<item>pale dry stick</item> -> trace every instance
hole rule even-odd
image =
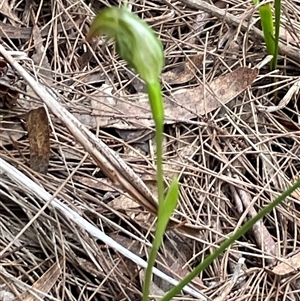
[[[47,203],[48,202],[57,210],[62,213],[67,218],[71,221],[76,224],[82,229],[88,232],[91,236],[101,240],[110,247],[114,249],[126,257],[130,259],[138,265],[144,268],[148,267],[147,266],[147,262],[143,260],[138,256],[133,253],[126,248],[117,243],[103,232],[91,224],[82,217],[76,212],[71,209],[66,205],[62,203],[30,179],[14,167],[7,163],[7,162],[0,158],[0,174],[8,176],[10,179],[18,184],[23,188],[32,192],[33,194],[42,199]],[[177,281],[158,270],[157,268],[153,268],[153,273],[158,276],[158,277],[167,281],[173,285],[177,285],[179,281]],[[208,298],[202,294],[193,289],[188,286],[186,286],[183,290],[187,293],[201,300],[208,300]]]
[[[51,202],[59,193],[65,186],[69,181],[72,176],[76,173],[78,169],[81,165],[86,159],[88,155],[89,154],[86,154],[78,165],[72,172],[63,182],[60,186],[55,192],[52,196],[51,199],[47,200],[47,201],[44,205],[39,211],[26,225],[14,238],[2,251],[1,249],[0,256],[1,256],[7,252],[13,245],[28,229],[34,222],[41,215]],[[0,168],[0,172],[1,174],[1,170]]]
[[[276,245],[274,240],[266,227],[261,220],[256,222],[252,228],[257,245],[262,249],[264,254],[272,256],[266,256],[265,260],[269,264],[273,262],[276,255]],[[246,215],[252,217],[257,215],[257,213],[253,206],[254,201],[255,203],[256,197],[251,201],[251,196],[246,190],[242,188],[244,186],[240,184],[238,188],[231,184],[230,185],[230,189],[232,193],[238,211],[241,215],[240,220],[241,223],[246,217]],[[243,164],[239,156],[233,158],[231,163],[226,159],[225,161],[228,166],[232,166],[233,170],[231,172],[230,168],[227,172],[231,178],[237,179],[237,182],[243,183],[241,176],[244,172]],[[233,148],[230,143],[226,142],[229,147],[229,149]]]
[[[227,156],[223,154],[222,155],[222,150],[220,144],[215,140],[214,139],[213,144],[213,145],[217,151],[217,152],[222,159],[225,164],[224,168],[227,172],[232,179],[232,177],[230,173],[231,169],[231,165],[235,166],[234,165],[235,162],[239,162],[239,159],[233,159],[229,160]],[[235,198],[235,194],[233,192],[233,197],[236,202],[235,202],[238,212],[243,212],[243,205],[240,199]],[[228,258],[230,253],[236,248],[232,246],[227,249],[227,250],[224,255],[224,259],[222,259],[223,261],[226,257]],[[232,270],[233,266],[232,262],[227,260],[229,268]],[[226,143],[229,147],[229,149],[233,148],[231,144],[226,139]],[[213,133],[209,129],[208,130],[209,133],[212,137]],[[232,183],[228,184],[230,188],[234,187]],[[241,254],[237,253],[236,256],[241,258]],[[230,133],[224,133],[226,136]],[[236,226],[236,230],[240,227]],[[217,132],[220,131],[218,128]],[[222,173],[222,171],[219,172]],[[213,183],[210,184],[213,185]]]
[[[213,300],[215,301],[223,301],[227,300],[232,289],[239,279],[239,277],[243,274],[242,267],[245,261],[245,258],[241,257],[238,261],[238,262],[235,268],[233,275],[230,280],[229,280],[225,286],[225,287],[221,293],[222,294]]]
[[[33,28],[31,27],[18,27],[8,24],[4,23],[0,20],[0,37],[2,38],[17,39],[28,39],[32,36],[32,32]],[[61,25],[58,26],[58,33],[60,33],[63,31],[63,27],[64,25],[66,31],[69,30],[74,27],[73,20],[71,21],[73,22],[66,22],[63,26]],[[41,29],[41,36],[44,37],[48,35],[50,30],[50,25],[49,23]]]
[[[257,213],[253,206],[249,192],[242,188],[242,185],[238,188],[231,184],[230,183],[230,187],[238,212],[243,216],[239,219],[242,221],[242,217],[247,215],[253,217],[257,215]],[[258,246],[263,249],[264,253],[268,255],[276,256],[275,242],[263,222],[261,221],[256,222],[252,228],[253,233]],[[228,173],[230,177],[235,178],[238,182],[243,183],[243,180],[237,170],[240,170],[240,174],[244,174],[243,164],[238,155],[232,162],[231,165],[233,169],[232,171],[229,169]],[[272,256],[271,258],[267,257],[266,261],[271,264],[273,260]],[[226,141],[226,142],[229,147],[229,149],[232,148],[231,144]]]
[[[296,80],[292,86],[285,95],[277,106],[268,106],[258,105],[257,108],[260,111],[269,112],[267,113],[279,111],[280,110],[287,106],[293,96],[295,96],[295,100],[300,91],[300,78]]]
[[[144,21],[151,24],[151,23],[166,22],[172,19],[175,15],[175,12],[172,8],[169,13],[161,15],[154,17],[149,18],[145,18]]]
[[[230,24],[232,24],[237,27],[240,27],[244,31],[249,33],[249,38],[258,38],[263,41],[264,37],[262,31],[255,27],[250,28],[248,23],[244,21],[240,18],[229,13],[225,10],[219,8],[204,1],[200,0],[179,0],[183,3],[189,7],[197,9],[208,13],[220,19],[223,19]],[[294,60],[300,64],[300,51],[294,47],[286,45],[279,41],[279,52],[284,55]]]

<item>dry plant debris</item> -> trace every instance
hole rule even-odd
[[[49,124],[47,114],[43,106],[29,111],[26,117],[26,124],[28,132],[29,141],[30,147],[30,168],[35,171],[45,174],[47,174],[49,162],[50,152]]]
[[[258,16],[250,1],[174,1],[170,0],[144,1],[137,0],[130,8],[151,25],[163,41],[166,55],[166,64],[162,79],[167,116],[165,131],[165,179],[167,184],[175,174],[180,177],[181,189],[180,202],[174,217],[178,223],[168,232],[156,266],[175,279],[180,279],[241,224],[286,188],[300,172],[300,108],[299,85],[300,63],[300,11],[299,0],[285,0],[283,6],[281,53],[277,72],[269,73],[267,66],[260,68],[259,75],[256,67],[266,56],[259,28]],[[155,183],[153,130],[142,81],[116,56],[113,43],[102,39],[90,45],[85,43],[84,38],[95,12],[103,6],[119,4],[112,1],[18,1],[3,0],[0,4],[0,31],[1,43],[7,50],[23,52],[31,61],[20,59],[21,64],[56,96],[60,103],[125,162],[148,188],[151,195],[155,197]],[[142,275],[137,265],[97,240],[68,220],[50,205],[42,212],[43,201],[2,174],[0,180],[0,251],[13,241],[12,247],[1,256],[0,296],[26,297],[31,286],[35,294],[39,278],[49,287],[38,286],[40,299],[46,295],[57,300],[140,300]],[[23,79],[1,58],[0,66],[0,156],[76,212],[129,250],[146,259],[152,235],[154,216],[136,201],[123,186],[109,178],[57,117],[50,113],[50,128],[45,123],[40,129],[47,137],[47,127],[51,129],[49,164],[47,175],[30,168],[30,158],[34,153],[30,135],[25,126],[26,114],[44,105]],[[214,300],[300,300],[299,252],[300,248],[300,192],[296,192],[225,253],[194,281],[194,288]],[[161,294],[169,288],[168,284],[155,277],[153,294]],[[14,239],[32,218],[37,218],[19,238]],[[237,276],[232,277],[242,257],[246,259]],[[54,268],[56,281],[52,282],[48,274]],[[183,294],[179,300],[190,300],[190,296]],[[183,227],[197,230],[188,234]],[[274,101],[275,94],[279,101],[279,107]]]

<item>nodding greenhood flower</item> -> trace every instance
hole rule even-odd
[[[115,39],[116,45],[116,49],[120,56],[122,58],[139,73],[142,79],[147,83],[156,82],[162,70],[164,63],[164,57],[162,44],[158,38],[147,23],[129,11],[125,8],[110,7],[102,10],[95,18],[87,35],[86,40],[89,40],[93,37],[99,35],[105,35]]]

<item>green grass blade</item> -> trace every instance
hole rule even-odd
[[[260,211],[259,211],[257,215],[248,221],[230,237],[215,250],[215,252],[206,257],[204,260],[176,286],[171,289],[160,301],[168,301],[180,293],[184,286],[191,282],[195,277],[209,265],[232,244],[249,230],[253,227],[253,225],[267,214],[272,211],[273,208],[279,204],[295,190],[300,187],[300,178],[294,185],[290,187],[285,191],[271,203]]]

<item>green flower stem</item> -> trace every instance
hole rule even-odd
[[[142,300],[144,301],[148,301],[150,290],[150,286],[152,278],[152,269],[155,263],[156,259],[164,232],[165,229],[161,229],[161,227],[158,227],[158,223],[157,222],[156,229],[154,239],[152,243],[152,247],[149,255],[147,268],[146,270],[144,282],[143,291],[143,296]]]
[[[164,117],[164,109],[160,84],[158,81],[151,83],[147,83],[146,86],[152,113],[155,124],[155,128],[156,150],[157,179],[158,199],[159,207],[163,203],[164,197],[164,191],[163,168],[163,139]]]
[[[232,244],[238,239],[245,233],[253,227],[253,225],[267,214],[271,212],[273,208],[279,204],[295,190],[300,187],[300,178],[294,185],[290,187],[285,191],[271,203],[260,211],[259,211],[257,215],[248,221],[230,237],[223,243],[211,254],[205,258],[203,262],[202,262],[190,273],[176,286],[167,293],[160,301],[168,301],[180,293],[184,286],[191,282],[196,276],[208,266],[221,254]]]
[[[158,204],[158,219],[155,234],[150,253],[148,260],[148,265],[146,270],[143,293],[143,301],[147,301],[148,299],[150,289],[150,285],[152,277],[152,269],[155,263],[156,258],[162,239],[165,230],[158,226],[159,222],[161,208],[163,207],[164,197],[164,191],[163,168],[163,138],[164,116],[164,109],[160,84],[157,80],[156,82],[146,83],[147,91],[151,108],[152,113],[155,124],[155,128],[156,132],[155,134],[156,144],[156,160],[157,172],[156,170],[157,178]]]
[[[174,179],[171,183],[167,194],[163,202],[159,204],[159,210],[158,219],[156,224],[156,228],[155,235],[150,254],[148,261],[148,264],[145,277],[145,281],[143,291],[143,301],[148,300],[149,290],[151,281],[152,269],[155,263],[156,257],[158,253],[168,222],[172,213],[176,207],[179,194],[179,187],[178,180]]]

